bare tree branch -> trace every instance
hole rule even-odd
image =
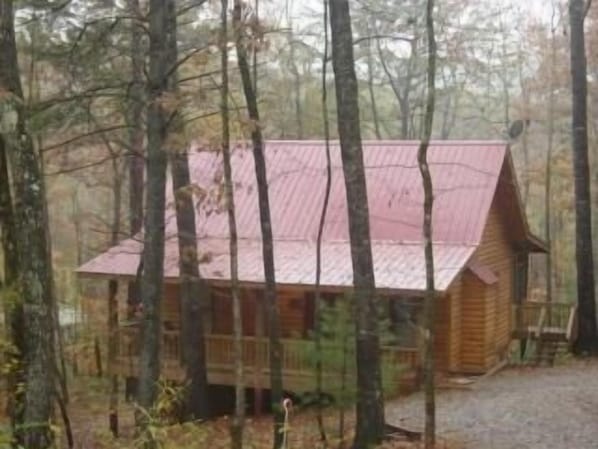
[[[107,132],[116,130],[120,130],[129,128],[129,125],[116,125],[109,127],[95,130],[85,133],[79,135],[61,142],[44,147],[40,149],[41,153],[53,150],[72,143],[82,139]]]
[[[587,16],[587,14],[588,14],[592,4],[592,0],[586,0],[586,3],[583,16],[584,18],[584,20]]]
[[[414,41],[416,38],[412,36],[402,35],[387,35],[382,34],[378,35],[364,36],[353,40],[353,45],[357,45],[362,42],[366,41],[375,40],[380,40],[382,39],[396,41],[401,41],[410,43]]]

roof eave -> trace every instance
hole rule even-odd
[[[550,252],[550,248],[548,243],[544,240],[538,237],[531,233],[528,233],[526,241],[526,249],[531,253],[546,253]]]
[[[514,188],[516,203],[520,213],[523,223],[523,227],[525,231],[525,241],[523,246],[525,250],[531,253],[545,253],[549,252],[549,245],[542,239],[536,236],[531,232],[527,215],[523,200],[522,201],[521,193],[512,156],[510,145],[508,145],[506,155],[506,162],[510,171],[511,176]]]
[[[127,274],[88,272],[78,270],[76,273],[79,278],[94,280],[114,280],[126,282],[130,282],[135,280],[135,276]],[[421,297],[425,296],[425,290],[382,287],[377,287],[376,291],[380,294],[385,296],[394,295]],[[336,285],[322,285],[321,288],[323,292],[337,293],[341,294],[353,288],[352,286]],[[315,286],[312,284],[299,284],[277,283],[278,287],[308,291],[313,290]],[[207,283],[213,287],[226,287],[230,285],[230,280],[226,279],[206,279]],[[264,282],[246,281],[240,281],[238,286],[246,288],[259,288],[264,286]],[[180,283],[179,277],[165,277],[163,282],[170,283]],[[436,293],[442,295],[448,290],[448,286],[444,289],[437,289]]]

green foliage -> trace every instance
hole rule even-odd
[[[159,384],[159,396],[150,410],[136,407],[137,421],[143,423],[144,431],[140,433],[134,442],[134,446],[142,448],[151,447],[163,449],[178,449],[195,445],[200,446],[206,438],[205,429],[192,422],[179,424],[180,413],[186,388],[162,379]]]
[[[320,355],[324,374],[324,389],[334,397],[338,406],[344,408],[354,403],[356,396],[355,382],[352,381],[356,371],[355,344],[355,329],[353,316],[354,312],[353,303],[348,296],[338,298],[334,302],[324,304],[321,311],[321,329],[322,351]],[[338,376],[330,377],[330,373],[338,373]],[[314,354],[314,358],[319,355]]]
[[[15,305],[19,303],[21,297],[20,296],[17,286],[13,285],[4,285],[0,284],[0,303],[2,306],[4,311],[9,310]]]
[[[19,350],[10,339],[9,332],[10,332],[8,320],[9,320],[11,311],[18,305],[21,300],[18,290],[15,286],[5,286],[0,288],[0,303],[5,314],[4,318],[5,322],[6,330],[0,326],[0,379],[8,376],[16,372],[20,366],[20,357]],[[16,391],[11,394],[17,394],[21,391]],[[22,385],[18,385],[17,388],[22,388]]]
[[[349,294],[323,304],[321,312],[321,334],[322,352],[318,354],[314,345],[310,344],[306,355],[313,363],[314,369],[319,356],[322,364],[323,376],[323,391],[333,397],[336,405],[340,408],[347,408],[355,403],[357,393],[355,384],[356,368],[354,302]],[[385,351],[381,351],[381,364],[384,394],[390,396],[395,394],[403,367],[394,363],[383,355]],[[387,313],[386,302],[381,302],[379,313],[379,335],[381,348],[392,348],[396,341],[396,337],[391,330],[390,321]]]
[[[0,449],[7,449],[11,448],[11,443],[12,439],[11,436],[12,436],[10,427],[5,425],[0,425]]]

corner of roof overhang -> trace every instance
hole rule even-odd
[[[474,257],[472,257],[466,264],[465,268],[472,272],[480,281],[487,285],[492,285],[498,282],[498,277],[494,271],[489,267]]]
[[[482,282],[487,285],[493,285],[498,282],[498,277],[494,271],[475,257],[475,250],[469,258],[450,282],[445,289],[440,293],[445,293],[449,291],[457,279],[461,277],[465,271],[469,271]]]
[[[531,253],[550,253],[550,247],[546,241],[536,236],[532,233],[528,231],[525,241],[520,245],[522,250]]]
[[[522,199],[513,159],[510,143],[506,145],[505,159],[505,163],[511,178],[515,199],[520,215],[524,233],[525,235],[523,241],[519,243],[520,249],[529,253],[548,253],[550,250],[549,246],[546,241],[538,237],[531,232],[525,207]]]

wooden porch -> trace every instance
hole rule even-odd
[[[315,353],[313,341],[305,339],[282,339],[282,361],[284,388],[290,391],[303,392],[315,389]],[[418,381],[421,363],[418,349],[389,346],[384,346],[382,350],[383,366],[385,382],[391,389],[411,387]],[[208,368],[208,380],[210,384],[223,385],[234,385],[234,362],[233,339],[231,335],[207,334],[206,339],[206,357]],[[270,384],[269,375],[269,361],[270,353],[269,340],[263,337],[245,336],[243,340],[243,359],[246,386],[252,388],[268,389]],[[137,377],[139,373],[139,328],[135,326],[124,326],[119,328],[119,345],[118,358],[115,369],[117,374],[123,376]],[[161,376],[167,379],[182,382],[186,376],[182,362],[180,330],[162,330],[162,358]],[[342,355],[342,349],[324,344],[323,354],[324,390],[332,392],[339,388],[341,370],[339,360]],[[347,351],[346,356],[347,366],[351,367],[355,358],[354,353]],[[349,367],[348,384],[352,388],[354,381]]]
[[[574,305],[561,303],[545,302],[530,302],[532,301],[513,306],[513,320],[514,326],[512,334],[513,338],[518,339],[525,339],[549,341],[556,341],[571,342],[575,336],[577,320],[577,307]]]

